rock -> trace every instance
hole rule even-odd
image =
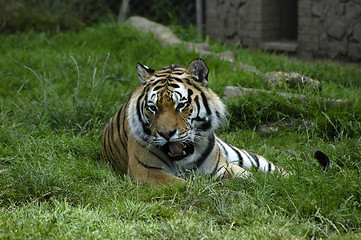
[[[294,127],[293,126],[295,125],[294,121],[290,121],[282,120],[281,121],[273,123],[264,124],[260,125],[257,126],[256,131],[261,134],[267,136],[269,136],[273,134],[281,131],[281,129]]]
[[[187,42],[189,43],[183,42],[187,44],[187,47],[188,51],[192,52],[193,51],[199,54],[202,56],[208,55],[212,53],[212,50],[208,43],[193,43]]]
[[[341,17],[341,18],[331,20],[328,26],[327,27],[327,33],[331,36],[339,40],[341,40],[344,36],[346,32],[347,26],[347,22],[345,17]]]
[[[301,101],[307,101],[310,99],[306,96],[301,94],[295,94],[280,92],[274,92],[265,90],[249,88],[241,88],[233,86],[228,86],[224,88],[223,99],[226,100],[229,98],[234,97],[240,97],[245,95],[249,95],[253,94],[257,96],[263,94],[276,94],[285,98],[286,99],[297,99]],[[333,99],[316,97],[317,100],[320,100],[325,102],[325,104],[331,107],[344,105],[348,103],[346,100],[338,99]]]
[[[346,13],[345,15],[348,20],[358,19],[361,18],[361,5],[350,1],[346,3]]]
[[[234,86],[226,86],[223,93],[223,99],[226,100],[231,97],[240,97],[244,95],[243,91],[238,87]]]
[[[313,3],[312,1],[311,12],[314,16],[320,17],[323,16],[325,11],[325,7],[323,2],[319,2],[315,1]]]
[[[263,135],[268,136],[269,136],[275,133],[280,132],[284,129],[294,130],[298,129],[299,130],[305,130],[310,127],[314,125],[314,122],[310,121],[302,121],[299,123],[295,121],[289,120],[279,120],[281,121],[266,124],[258,125],[256,129],[256,131]]]
[[[233,52],[229,51],[224,51],[226,52],[218,53],[217,55],[220,59],[224,61],[235,62],[236,60],[236,56]]]
[[[358,43],[350,43],[348,47],[348,58],[349,56],[351,60],[356,61],[360,61],[361,59],[361,45]]]
[[[151,33],[153,34],[155,38],[161,41],[164,46],[168,45],[179,44],[183,42],[168,28],[158,23],[149,20],[143,17],[135,16],[128,18],[127,23],[138,30],[146,34]]]
[[[361,22],[356,24],[355,25],[353,29],[353,36],[356,41],[360,43],[361,43]]]
[[[315,89],[321,90],[321,83],[318,81],[294,72],[290,73],[284,72],[269,72],[262,75],[265,80],[265,82],[272,86],[274,86],[281,87],[285,85],[288,87],[294,88],[301,87],[310,86],[314,88]]]
[[[192,43],[180,40],[169,28],[164,26],[160,24],[149,20],[143,17],[133,16],[128,19],[126,23],[140,31],[146,34],[151,32],[155,38],[161,41],[162,45],[165,46],[177,44],[186,44],[188,51],[194,51],[202,56],[206,55],[211,54],[211,48],[208,43]]]

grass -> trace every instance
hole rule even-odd
[[[212,43],[215,53],[230,49],[236,53],[239,61],[255,66],[262,71],[283,71],[298,72],[322,81],[323,91],[281,89],[287,92],[306,94],[312,99],[308,102],[284,99],[276,94],[244,97],[227,101],[230,121],[219,132],[220,136],[229,143],[263,155],[294,174],[288,178],[254,172],[255,181],[234,179],[214,180],[203,177],[194,177],[184,186],[168,186],[158,189],[138,185],[127,180],[99,160],[100,139],[104,124],[122,105],[138,82],[135,65],[138,61],[156,69],[174,63],[186,66],[198,54],[186,52],[184,46],[163,47],[149,35],[144,35],[128,27],[108,23],[87,28],[77,33],[72,32],[51,34],[34,32],[0,35],[0,159],[0,239],[44,238],[65,239],[83,238],[88,239],[178,239],[238,239],[242,237],[250,239],[301,239],[306,238],[361,239],[360,117],[361,105],[359,97],[361,73],[359,65],[347,66],[325,61],[303,62],[280,56]],[[210,87],[221,96],[225,86],[230,85],[267,89],[260,77],[242,72],[233,72],[231,67],[214,56],[206,56],[206,60],[210,69]],[[291,120],[297,123],[291,128],[285,128],[268,136],[263,136],[255,130],[258,125],[282,120]],[[312,157],[316,149],[325,151],[335,166],[330,172],[323,172]],[[346,99],[350,103],[342,107],[328,107],[315,97]]]

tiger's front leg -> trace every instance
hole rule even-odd
[[[217,158],[217,163],[214,163],[219,165],[217,174],[214,176],[218,177],[227,178],[234,177],[247,178],[250,174],[250,172],[242,167],[239,166],[229,162],[225,157],[221,151],[218,145],[217,144],[215,154],[213,158],[215,161]]]
[[[230,177],[234,177],[247,178],[250,174],[250,172],[243,168],[239,166],[235,165],[231,163],[229,163],[228,166],[225,166],[225,172],[224,177],[228,178]]]
[[[160,184],[165,184],[174,182],[178,182],[185,185],[185,180],[177,177],[176,176],[166,172],[164,169],[166,168],[160,160],[150,152],[139,144],[134,138],[130,138],[128,145],[128,157],[129,155],[128,171],[127,175],[131,178],[137,182],[142,184],[147,183],[151,185],[156,186]]]

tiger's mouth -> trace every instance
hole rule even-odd
[[[192,144],[180,142],[167,142],[162,148],[163,152],[165,152],[168,157],[173,160],[176,161],[180,160],[186,157],[194,152],[194,147]]]

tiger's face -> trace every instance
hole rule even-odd
[[[130,109],[134,118],[130,119],[131,125],[130,127],[136,138],[140,142],[157,148],[164,152],[168,157],[174,160],[180,160],[192,154],[196,145],[197,139],[206,137],[213,133],[224,116],[224,106],[217,96],[208,88],[208,68],[203,60],[197,59],[192,62],[188,68],[174,65],[155,71],[143,65],[138,63],[137,67],[142,83],[136,92],[137,96],[137,100]]]
[[[194,110],[191,97],[188,92],[187,94],[186,87],[181,83],[170,85],[166,84],[161,88],[158,86],[152,87],[147,98],[144,111],[146,118],[150,125],[152,143],[162,147],[160,148],[170,157],[176,159],[181,159],[192,153],[194,149],[193,143],[195,135],[195,129],[192,125],[192,114]]]

